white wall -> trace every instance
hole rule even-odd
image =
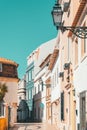
[[[87,85],[86,87],[87,83],[87,56],[86,59],[85,58],[83,62],[79,64],[78,68],[75,70],[74,75],[74,84],[77,91],[80,92],[86,90],[87,90]]]
[[[34,70],[34,74],[36,74],[40,69],[39,65],[42,63],[47,56],[47,55],[52,53],[56,44],[56,40],[58,39],[54,38],[56,39],[53,39],[47,42],[43,43],[37,48],[36,49],[36,50],[31,53],[27,58],[27,66],[28,66],[33,62],[34,62],[34,66],[35,66]]]
[[[79,49],[78,52],[78,61],[79,61],[77,66],[76,67],[75,69],[74,67],[74,77],[73,78],[75,90],[76,94],[75,92],[76,104],[76,108],[78,112],[78,115],[76,117],[76,122],[79,123],[80,123],[80,99],[79,101],[80,95],[79,94],[84,91],[87,90],[87,47],[86,50],[86,55],[85,53],[83,60],[81,57],[81,42],[79,38],[79,41],[78,46],[79,44],[78,49]]]
[[[38,109],[40,106],[40,103],[43,103],[44,104],[44,108],[42,109],[40,108],[40,120],[42,117],[42,121],[46,121],[46,86],[43,86],[44,88],[42,92],[41,87],[40,85],[40,90],[38,94],[38,90],[39,78],[42,78],[43,82],[44,80],[44,75],[43,74],[47,71],[47,67],[45,67],[42,71],[41,70],[35,78],[35,82],[34,85],[36,87],[36,94],[35,93],[34,94],[35,95],[37,95],[35,97],[35,105],[37,113],[36,112],[36,117],[38,120]],[[42,116],[41,114],[43,110],[43,119]],[[34,93],[35,91],[35,89],[34,87]],[[43,76],[42,77],[42,75],[43,75]]]
[[[53,70],[52,70],[52,74],[51,74],[52,87],[51,87],[51,102],[52,102],[56,100],[60,97],[60,85],[59,85],[59,57],[57,59],[55,64]],[[53,82],[53,76],[54,76],[54,82],[55,82],[55,86]],[[56,73],[56,77],[55,77],[55,73]],[[57,78],[55,79],[55,78]],[[56,81],[56,82],[55,81]],[[58,82],[57,82],[58,81]]]

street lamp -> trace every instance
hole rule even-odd
[[[84,39],[86,39],[87,37],[87,26],[63,26],[62,18],[63,14],[63,12],[64,12],[68,11],[66,9],[64,10],[63,11],[61,5],[57,2],[54,6],[52,12],[51,12],[53,20],[54,25],[56,26],[57,30],[59,30],[59,29],[63,32],[67,30],[69,30],[78,37]],[[69,5],[66,7],[69,7],[70,1],[66,4]]]

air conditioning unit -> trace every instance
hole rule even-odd
[[[70,65],[70,63],[65,63],[64,66],[64,70],[65,70],[69,69]]]
[[[60,78],[64,76],[64,72],[60,72],[59,75]]]

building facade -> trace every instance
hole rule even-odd
[[[38,76],[38,72],[41,71],[40,65],[49,54],[52,53],[53,50],[56,42],[56,39],[54,39],[49,41],[45,43],[44,43],[40,46],[28,56],[27,61],[26,77],[26,98],[29,108],[29,116],[30,120],[34,120],[31,118],[34,117],[33,113],[34,105],[33,107],[34,103],[33,104],[34,100],[33,102],[34,90],[34,81],[37,74]],[[44,52],[43,50],[45,50],[45,54]]]
[[[21,100],[24,99],[22,100],[26,100],[26,76],[24,76],[20,81],[19,79],[18,86],[18,105],[19,105]]]
[[[18,103],[17,116],[17,122],[24,122],[22,123],[27,122],[29,121],[29,116],[28,118],[29,114],[29,111],[28,106],[26,102],[26,75],[24,75],[22,79],[19,80],[18,85],[18,90],[17,94],[18,98]]]
[[[28,64],[27,71],[32,69],[34,73],[34,77],[33,80],[29,81],[29,85],[30,84],[27,88],[27,94],[30,89],[31,93],[26,97],[30,96],[30,97],[32,104],[33,117],[35,121],[46,121],[50,123],[54,124],[57,126],[58,130],[86,130],[87,128],[87,89],[86,85],[87,65],[87,39],[83,39],[76,36],[70,31],[68,30],[63,32],[63,31],[58,30],[58,34],[55,42],[55,40],[50,41],[45,44],[42,45],[33,52],[31,54],[28,58]],[[59,0],[59,2],[61,6],[69,2],[69,6],[68,6],[67,10],[64,10],[63,15],[63,25],[66,26],[86,26],[87,28],[87,0],[76,0],[78,1],[72,0]],[[53,45],[49,43],[53,43],[55,45]],[[39,81],[42,79],[43,82]],[[29,102],[29,97],[28,100],[27,102]],[[45,50],[45,54],[44,52],[43,50]],[[31,107],[30,102],[29,104]],[[49,50],[52,49],[51,51]],[[32,92],[31,90],[32,87]]]
[[[33,116],[33,95],[34,81],[33,83],[34,77],[34,63],[32,62],[28,67],[26,73],[26,98],[29,109],[29,120],[31,120],[32,122],[33,118],[32,120]]]
[[[35,120],[38,121],[44,122],[45,121],[51,120],[51,98],[50,87],[51,89],[50,82],[50,75],[49,77],[50,73],[48,71],[49,61],[51,54],[47,55],[47,56],[40,65],[41,70],[39,71],[35,77],[34,84],[34,113],[37,113],[33,115],[35,115]],[[49,87],[48,85],[49,82]],[[47,75],[49,76],[46,76]]]
[[[4,111],[3,115],[9,120],[11,126],[14,122],[17,122],[17,108],[18,102],[17,97],[18,81],[19,81],[18,76],[17,70],[18,64],[15,62],[14,61],[3,58],[0,58],[0,83],[3,83],[1,84],[5,83],[7,87],[8,91],[5,96],[4,99],[4,104],[3,102],[4,107]]]
[[[61,92],[61,112],[60,110],[61,116],[61,121],[60,125],[62,130],[82,130],[87,129],[87,128],[86,119],[87,121],[86,114],[86,107],[87,109],[86,98],[87,88],[85,87],[86,81],[86,65],[87,61],[86,60],[86,55],[87,51],[86,49],[87,41],[86,39],[82,39],[78,37],[77,37],[70,31],[65,31],[64,33],[60,32],[60,50],[60,71],[64,73],[64,77],[65,78],[61,79],[61,86],[60,84],[61,89],[60,94]],[[78,1],[72,0],[74,1],[59,0],[61,6],[66,2],[70,2],[69,6],[66,12],[63,12],[63,18],[64,26],[87,26],[87,15],[86,17],[87,11],[87,1],[85,0],[76,0]]]
[[[87,82],[86,80],[87,72],[87,65],[86,67],[87,61],[87,56],[86,58],[87,52],[87,39],[85,39],[75,38],[72,43],[73,45],[73,50],[74,54],[73,58],[74,74],[74,83],[75,93],[76,109],[76,130],[80,129],[81,130],[87,129],[87,112],[86,114],[87,108],[87,87],[85,86]],[[81,25],[82,26],[86,26],[87,28],[87,1],[83,0],[84,1],[80,1],[78,8],[77,16],[78,14],[77,20],[79,21],[76,23]]]
[[[59,49],[60,39],[60,35],[59,35],[56,42],[56,46],[51,56],[49,66],[49,70],[51,70],[51,83],[50,81],[51,87],[51,96],[50,94],[51,98],[51,124],[53,124],[57,127],[59,127],[60,117],[60,87],[59,83],[60,85],[59,80],[59,68],[60,70],[59,66],[60,68],[59,63],[60,60],[59,55]]]

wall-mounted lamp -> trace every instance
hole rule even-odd
[[[64,12],[67,12],[68,6],[69,8],[70,0],[69,3],[66,3],[64,8],[62,9],[61,5],[60,5],[58,1],[56,4],[55,4],[51,13],[52,14],[53,22],[57,29],[58,31],[59,29],[63,32],[67,30],[69,30],[78,37],[84,39],[86,39],[87,37],[87,26],[63,26],[62,17]]]
[[[70,67],[70,63],[65,63],[64,66],[64,70],[68,70]]]

